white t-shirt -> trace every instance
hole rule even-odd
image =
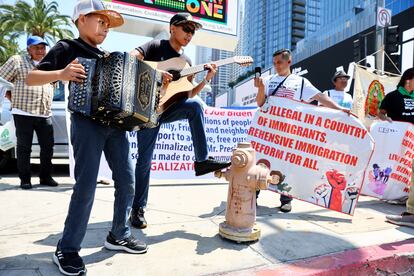
[[[342,91],[340,91],[333,89],[329,90],[322,92],[327,95],[335,102],[339,105],[345,108],[350,109],[352,108],[353,99],[351,95],[349,93]]]
[[[300,76],[294,74],[290,74],[277,91],[274,96],[285,97],[290,99],[301,100],[308,102],[310,102],[310,99],[318,93],[321,92],[311,84],[307,79]],[[267,98],[273,92],[279,84],[281,82],[287,77],[283,76],[275,75],[271,75],[264,78],[263,81],[265,88],[265,94]],[[303,79],[303,87],[302,96],[301,98],[302,83]]]
[[[16,115],[20,115],[33,117],[44,118],[48,118],[52,116],[52,114],[46,115],[37,115],[29,113],[17,108],[12,108],[11,113],[11,114]]]

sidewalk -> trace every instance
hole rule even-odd
[[[279,195],[267,191],[260,194],[257,220],[263,234],[259,242],[248,244],[239,244],[224,240],[218,234],[218,224],[224,220],[225,204],[227,196],[227,183],[176,184],[172,181],[156,182],[151,185],[148,210],[146,216],[150,227],[142,231],[133,229],[134,235],[146,241],[150,247],[148,253],[143,255],[133,255],[108,251],[102,247],[112,219],[114,186],[98,185],[90,222],[80,255],[84,258],[89,275],[208,275],[212,274],[261,275],[272,275],[279,271],[292,271],[283,275],[297,275],[287,265],[299,267],[306,272],[327,266],[332,258],[351,259],[361,264],[367,260],[367,251],[376,258],[381,255],[374,248],[383,248],[387,254],[402,256],[407,265],[413,264],[414,229],[396,226],[385,222],[385,214],[397,214],[404,210],[403,206],[390,205],[368,197],[361,197],[353,218],[306,203],[294,199],[292,212],[287,214],[278,212]],[[60,275],[51,258],[57,242],[61,235],[73,185],[73,181],[66,177],[56,177],[61,186],[54,188],[35,185],[34,190],[24,191],[19,189],[17,177],[2,177],[0,183],[0,275]],[[322,263],[319,258],[325,258]]]

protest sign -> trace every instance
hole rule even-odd
[[[361,187],[365,170],[370,158],[374,145],[373,140],[366,129],[356,117],[341,111],[323,107],[319,107],[285,98],[269,97],[264,106],[256,113],[250,129],[248,138],[256,152],[258,163],[270,164],[271,175],[277,176],[274,183],[269,186],[270,190],[306,201],[337,211],[349,214],[353,214]]]
[[[412,161],[414,158],[414,125],[410,123],[393,121],[392,123],[384,121],[377,121],[371,127],[370,132],[375,141],[375,149],[366,174],[362,193],[382,199],[391,200],[397,200],[408,196],[409,188],[411,184],[412,166]]]

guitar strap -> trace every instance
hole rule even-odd
[[[302,77],[301,87],[300,100],[302,101],[303,92],[304,84],[304,78]]]
[[[74,39],[62,39],[61,41],[65,42],[70,45],[75,46],[79,48],[80,48],[93,56],[98,59],[100,59],[106,56],[107,54],[108,53],[100,54],[88,48],[80,42],[78,40]]]
[[[271,94],[271,96],[274,96],[275,95],[277,91],[282,85],[290,75],[290,74],[284,78],[282,82],[280,82],[276,88],[275,88]]]

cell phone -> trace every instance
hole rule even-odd
[[[255,78],[259,78],[261,75],[261,67],[255,67]]]

